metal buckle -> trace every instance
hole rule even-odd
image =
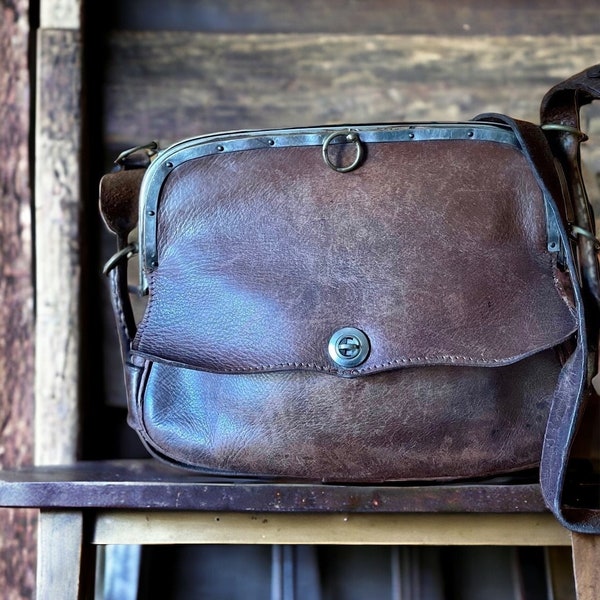
[[[156,154],[159,148],[159,145],[157,141],[151,141],[151,142],[131,148],[120,153],[113,163],[119,166],[123,166],[127,158],[132,155],[140,151],[145,150],[148,157],[151,157]]]
[[[370,343],[368,338],[364,332],[353,327],[344,327],[333,334],[329,340],[328,351],[331,359],[337,365],[346,368],[354,367],[364,363],[370,352]]]

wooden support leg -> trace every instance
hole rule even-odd
[[[549,597],[553,600],[576,600],[576,596],[573,567],[572,550],[570,547],[560,546],[548,546],[544,550],[549,590]]]
[[[572,545],[575,586],[577,594],[577,600],[598,600],[600,597],[600,536],[583,534],[572,533]]]
[[[93,598],[93,590],[95,553],[94,546],[85,543],[83,514],[79,511],[64,511],[42,510],[40,514],[38,533],[37,600],[87,600]]]

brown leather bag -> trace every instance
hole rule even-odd
[[[590,386],[597,345],[598,269],[594,223],[579,167],[579,106],[600,96],[600,67],[592,67],[550,90],[542,102],[541,126],[489,113],[461,123],[393,123],[225,133],[188,139],[161,150],[155,144],[121,155],[118,171],[102,177],[100,195],[102,216],[118,240],[117,254],[107,263],[125,370],[130,422],[151,454],[170,464],[207,473],[335,482],[392,482],[478,479],[538,469],[547,504],[565,525],[577,531],[600,531],[599,513],[566,505],[563,490],[571,445]],[[138,323],[130,306],[126,258],[139,251],[140,283],[148,302]]]

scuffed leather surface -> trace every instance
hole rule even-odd
[[[544,95],[540,107],[540,123],[556,123],[576,128],[580,126],[580,108],[596,99],[600,99],[600,64],[585,69],[554,86]]]
[[[183,163],[167,178],[160,197],[158,218],[159,264],[149,278],[149,304],[132,347],[142,355],[215,373],[305,369],[336,373],[326,353],[330,334],[343,326],[359,327],[369,336],[372,349],[368,360],[351,374],[365,374],[416,365],[448,364],[497,366],[514,362],[564,341],[576,330],[577,321],[556,276],[552,255],[546,251],[546,222],[541,192],[523,154],[497,142],[442,141],[369,144],[364,165],[349,174],[336,173],[323,164],[319,147],[280,148],[220,154]]]
[[[146,171],[141,168],[105,174],[100,180],[99,193],[100,212],[107,227],[113,232],[124,237],[137,226],[138,218],[138,193],[141,182]]]
[[[550,350],[504,367],[478,367],[436,366],[413,367],[356,378],[341,378],[305,371],[229,375],[204,372],[157,363],[147,364],[133,422],[139,424],[139,433],[152,454],[189,468],[226,473],[340,481],[415,480],[479,477],[538,465],[550,403],[561,367],[555,350]]]

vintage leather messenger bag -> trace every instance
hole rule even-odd
[[[580,169],[580,106],[600,97],[600,66],[593,67],[553,87],[542,100],[540,125],[486,113],[466,122],[361,124],[222,133],[189,138],[163,149],[154,144],[124,153],[100,184],[100,209],[107,227],[116,235],[117,251],[104,268],[110,276],[115,318],[121,338],[130,423],[152,455],[173,465],[210,474],[362,483],[467,480],[538,470],[545,500],[560,521],[575,531],[600,531],[599,511],[576,506],[576,493],[566,494],[570,451],[587,401],[596,401],[591,381],[596,372],[598,317],[598,268],[594,221]],[[146,305],[137,319],[130,299],[128,258],[138,253],[140,286]]]

